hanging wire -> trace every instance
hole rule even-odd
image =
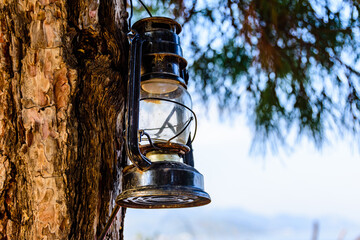
[[[128,0],[130,1],[130,16],[128,21],[129,29],[129,33],[131,30],[131,20],[133,16],[133,4],[132,0]],[[151,13],[145,4],[144,4],[142,0],[138,0],[145,9],[149,16],[152,17],[153,17]]]
[[[152,16],[152,15],[148,8],[146,6],[142,1],[143,0],[138,0],[142,5],[145,9],[149,15],[151,18]]]
[[[107,233],[111,226],[120,208],[120,205],[116,204],[114,209],[113,209],[108,221],[107,222],[105,226],[103,231],[97,239],[98,240],[104,240],[107,234]]]

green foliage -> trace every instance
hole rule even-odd
[[[195,42],[192,42],[191,49],[195,54],[194,59],[198,59],[192,65],[191,72],[194,79],[196,79],[195,83],[201,91],[200,93],[205,101],[212,96],[217,96],[220,109],[229,108],[230,101],[236,100],[235,104],[240,98],[240,94],[232,90],[232,86],[238,83],[237,79],[241,76],[246,76],[248,68],[250,67],[251,59],[246,54],[244,49],[236,45],[234,41],[229,39],[226,43],[222,45],[222,47],[219,51],[208,46],[207,51],[203,51]],[[212,94],[218,91],[221,91],[217,94]]]
[[[246,112],[254,124],[257,134],[256,139],[268,139],[273,136],[282,141],[292,127],[297,127],[299,135],[304,134],[312,138],[317,146],[321,146],[325,138],[325,129],[332,129],[341,134],[349,131],[357,137],[360,129],[360,19],[360,2],[355,0],[332,1],[314,0],[257,0],[167,1],[163,0],[151,3],[161,9],[172,10],[177,19],[184,25],[185,40],[189,39],[191,77],[206,103],[211,97],[217,99],[221,110],[231,112],[242,110],[246,105]]]

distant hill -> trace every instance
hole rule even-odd
[[[360,240],[360,224],[334,217],[325,217],[318,219],[310,219],[305,217],[285,215],[270,217],[263,216],[245,211],[240,209],[219,209],[208,207],[201,208],[154,210],[138,210],[128,209],[125,220],[125,239],[128,240],[311,240],[314,221],[319,224],[319,231],[318,240]]]

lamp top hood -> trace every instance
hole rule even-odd
[[[173,32],[177,34],[179,34],[180,33],[182,29],[181,25],[174,20],[170,18],[164,17],[148,17],[150,18],[145,18],[140,20],[133,24],[132,29],[136,30],[136,31],[141,33],[146,32],[159,30],[163,30],[165,29]]]

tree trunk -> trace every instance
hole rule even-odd
[[[126,91],[127,63],[128,47],[126,35],[127,25],[126,1],[104,0],[99,1],[91,0],[0,0],[0,239],[93,239],[100,234],[114,206],[115,200],[120,191],[121,165],[125,158],[121,136],[123,129],[124,102]],[[110,239],[122,239],[122,228],[124,208],[113,225]]]

